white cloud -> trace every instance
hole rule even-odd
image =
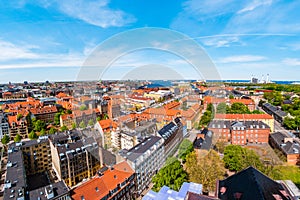
[[[53,54],[45,53],[37,53],[32,50],[41,48],[35,45],[25,44],[19,45],[15,44],[5,41],[0,40],[0,50],[1,54],[0,59],[0,69],[8,69],[23,68],[46,67],[52,67],[75,66],[81,66],[85,57],[80,53]]]
[[[228,47],[234,44],[238,44],[240,45],[242,44],[239,39],[238,37],[216,37],[214,38],[209,38],[201,40],[204,45],[207,46],[211,46],[219,48],[220,47]]]
[[[253,1],[245,7],[238,11],[237,13],[240,14],[246,12],[255,10],[258,7],[267,5],[268,6],[272,4],[272,0],[255,0]]]
[[[31,49],[36,48],[35,46],[23,45],[25,46],[18,46],[9,42],[3,41],[0,40],[0,50],[1,54],[0,57],[0,61],[5,61],[15,59],[35,59],[39,57],[38,55],[32,52],[31,53]]]
[[[219,63],[238,63],[253,62],[266,60],[267,58],[263,56],[251,55],[236,55],[238,56],[233,56],[227,57],[220,59],[219,58]]]
[[[287,58],[283,60],[282,59],[282,63],[290,66],[300,66],[300,59],[296,58]]]
[[[211,18],[217,16],[222,15],[222,14],[234,11],[239,4],[234,1],[236,0],[188,0],[183,4],[184,10],[184,11],[189,13],[195,16],[199,19],[207,18]]]
[[[109,2],[105,0],[95,0],[91,1],[77,0],[76,1],[72,0],[67,0],[61,1],[57,0],[58,9],[62,12],[69,16],[83,21],[90,24],[104,28],[111,27],[120,27],[134,22],[137,20],[133,16],[126,13],[120,10],[108,8],[108,4]]]

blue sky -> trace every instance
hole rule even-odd
[[[258,0],[189,0],[185,1],[173,0],[160,1],[156,0],[94,0],[90,1],[78,0],[0,0],[0,82],[5,84],[9,81],[16,82],[31,81],[76,80],[80,68],[93,50],[104,41],[118,33],[136,28],[151,27],[158,27],[177,31],[193,39],[202,46],[215,65],[221,79],[250,79],[252,73],[260,79],[262,75],[270,74],[270,78],[274,80],[300,80],[300,18],[298,13],[300,9],[300,1]],[[112,69],[108,71],[107,78],[116,78],[115,73],[128,73],[128,69],[147,66],[151,72],[151,65],[163,65],[171,68],[180,73],[185,73],[185,77],[198,79],[190,66],[180,58],[169,53],[144,49],[121,57],[112,64]]]

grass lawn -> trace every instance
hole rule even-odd
[[[299,189],[300,187],[300,171],[299,167],[295,166],[278,166],[274,169],[279,171],[279,177],[276,177],[276,179],[286,180],[290,180],[294,182],[298,187]]]

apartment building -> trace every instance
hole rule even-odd
[[[163,139],[157,136],[151,136],[132,148],[128,150],[123,150],[119,152],[119,159],[125,159],[135,172],[136,176],[136,191],[137,196],[140,196],[142,192],[146,189],[151,182],[152,177],[154,176],[163,165],[165,161]]]
[[[54,121],[54,117],[55,115],[58,111],[56,107],[57,106],[48,105],[50,106],[46,106],[38,108],[33,108],[29,109],[29,112],[37,119],[35,120],[40,120],[46,123],[52,122]]]
[[[294,138],[283,133],[279,132],[275,132],[270,135],[270,139],[269,142],[272,147],[281,151],[286,158],[288,164],[295,165],[299,165],[300,163],[300,144],[296,138]]]
[[[213,120],[208,126],[208,130],[212,131],[213,132],[215,136],[224,141],[229,142],[232,144],[243,145],[244,145],[248,143],[268,143],[269,136],[270,132],[270,127],[266,124],[260,121],[235,121],[233,122],[229,121],[217,120]]]
[[[4,185],[4,193],[3,200],[20,200],[24,199],[33,200],[39,199],[40,200],[70,200],[69,190],[63,181],[60,181],[39,187],[33,190],[30,189],[27,181],[28,175],[27,177],[28,163],[23,159],[27,159],[23,156],[26,155],[26,148],[29,144],[31,147],[35,146],[34,144],[24,143],[14,143],[9,146],[8,151],[8,157],[7,166],[6,177]]]
[[[231,122],[236,121],[261,121],[268,125],[270,128],[271,132],[274,132],[274,119],[271,115],[267,114],[215,114],[215,115],[214,119],[218,120],[231,121]]]
[[[79,134],[75,132],[68,131],[68,132],[50,136],[50,144],[52,160],[52,166],[57,175],[59,180],[64,180],[69,187],[71,187],[82,181],[84,179],[94,176],[101,166],[99,146],[93,137],[85,138],[81,138]]]
[[[0,140],[2,139],[4,135],[8,135],[9,137],[9,125],[6,118],[2,112],[0,112]]]
[[[22,144],[19,146],[23,154],[23,162],[25,167],[26,173],[26,175],[31,175],[44,172],[50,170],[52,166],[51,161],[52,161],[51,157],[51,153],[49,141],[47,136],[41,136],[43,137],[39,137],[39,139],[35,140],[24,141],[21,143],[16,143],[18,144]]]
[[[182,142],[183,138],[183,130],[182,125],[179,118],[177,118],[173,121],[175,122],[171,122],[158,131],[158,133],[164,140],[164,154],[165,158],[172,156],[177,146]]]
[[[23,116],[20,118],[19,119],[17,115],[12,115],[14,116],[8,116],[9,130],[9,134],[12,141],[17,134],[21,136],[21,138],[28,138],[28,130],[26,118]]]

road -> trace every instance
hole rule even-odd
[[[274,121],[274,131],[277,132],[281,132],[287,135],[289,135],[289,132],[291,132],[283,127],[282,126],[280,123],[275,120]]]

